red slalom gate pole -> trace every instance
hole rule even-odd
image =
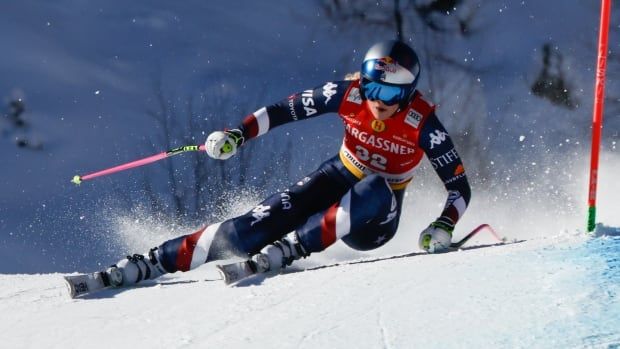
[[[601,11],[598,46],[598,58],[597,63],[593,114],[592,133],[591,160],[590,171],[588,206],[587,232],[593,232],[595,228],[596,202],[596,196],[598,173],[599,158],[601,138],[604,103],[604,93],[608,46],[608,38],[611,8],[611,0],[601,0]]]

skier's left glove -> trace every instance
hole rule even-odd
[[[442,252],[449,248],[451,243],[452,233],[454,227],[444,222],[437,220],[429,225],[427,228],[420,233],[419,242],[419,247],[424,250],[430,253]]]
[[[215,131],[209,135],[205,143],[206,152],[211,157],[215,159],[226,160],[236,154],[238,148],[243,144],[244,140],[242,132],[237,129],[231,129],[233,130]]]

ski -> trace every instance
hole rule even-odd
[[[67,286],[70,298],[77,298],[105,289],[113,287],[109,283],[109,281],[105,272],[95,272],[86,274],[68,275],[63,277]]]
[[[216,266],[223,280],[226,285],[231,285],[258,273],[253,261],[249,260],[246,261],[238,262]],[[474,229],[464,237],[450,245],[450,247],[446,252],[456,251],[480,232],[486,229],[491,232],[494,237],[501,243],[505,242],[505,239],[499,237],[490,225],[486,224],[482,224]]]
[[[222,277],[225,284],[230,285],[249,277],[257,273],[252,261],[248,260],[242,262],[238,262],[222,265],[217,265],[216,267]]]

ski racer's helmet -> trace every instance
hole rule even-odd
[[[380,100],[387,105],[399,104],[401,109],[407,105],[413,96],[418,80],[420,72],[420,64],[417,55],[413,49],[406,44],[400,41],[384,41],[374,45],[369,49],[364,58],[361,69],[361,94],[362,98],[372,100]]]

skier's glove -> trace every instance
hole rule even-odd
[[[205,143],[206,152],[211,157],[215,159],[226,160],[236,154],[238,148],[243,144],[244,138],[241,131],[237,129],[231,129],[233,130],[219,131],[215,131],[209,135]]]
[[[452,234],[454,227],[444,222],[438,220],[430,224],[429,227],[422,231],[419,238],[419,247],[424,250],[430,253],[434,253],[444,251],[450,247]]]

